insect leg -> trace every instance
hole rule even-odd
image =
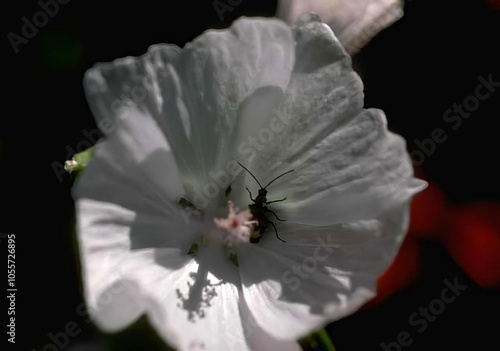
[[[277,220],[282,221],[288,221],[283,219],[282,219],[277,216],[273,211],[268,209],[269,208],[265,208],[264,212],[265,210],[265,212],[269,212],[273,214]]]
[[[225,197],[227,198],[231,192],[232,190],[231,184],[232,185],[231,183],[225,191]]]
[[[180,199],[179,197],[178,203],[181,207],[185,209],[188,208],[194,211],[197,211],[197,209],[194,204],[193,204],[188,200],[182,197]]]
[[[285,241],[279,237],[277,229],[274,223],[273,222],[268,220],[267,222],[270,223],[273,227],[277,238],[284,243],[286,243],[286,241]]]
[[[268,204],[274,203],[278,202],[281,202],[286,200],[286,196],[285,198],[279,200],[275,200],[267,202],[265,203]]]
[[[252,196],[251,192],[248,188],[248,187],[245,186],[245,187],[248,192],[250,196],[251,201],[254,202],[256,201],[252,198]]]

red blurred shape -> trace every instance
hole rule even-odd
[[[442,190],[433,183],[429,183],[427,188],[415,196],[412,201],[410,219],[409,235],[420,238],[431,239],[437,239],[446,229],[448,225],[447,221],[448,217],[447,213],[448,207],[446,197]]]
[[[489,3],[492,8],[496,10],[500,10],[500,0],[489,0]]]
[[[495,202],[491,201],[477,201],[466,205],[467,210],[479,216],[484,220],[489,222],[490,224],[494,226],[496,230],[500,233],[500,203]]]
[[[450,254],[454,259],[469,276],[473,280],[479,285],[485,288],[500,288],[500,207],[498,204],[483,202],[479,202],[465,205],[458,206],[450,211],[450,230],[447,236],[443,240]]]
[[[399,251],[391,265],[377,280],[377,296],[375,297],[362,307],[363,310],[378,305],[391,295],[411,285],[415,280],[418,275],[420,268],[420,245],[418,239],[407,235],[402,244]]]

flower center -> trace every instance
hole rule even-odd
[[[233,246],[250,242],[250,237],[254,229],[254,225],[258,224],[257,222],[251,220],[252,216],[251,212],[249,210],[241,211],[235,207],[233,201],[228,201],[229,212],[227,218],[214,218],[214,223],[218,233],[224,244],[228,246]]]

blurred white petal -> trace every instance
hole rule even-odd
[[[402,0],[279,0],[278,5],[277,16],[292,25],[303,13],[311,12],[318,14],[321,18],[323,22],[329,25],[349,53],[353,55],[369,42],[372,38],[382,30],[389,26],[403,16],[402,4]]]

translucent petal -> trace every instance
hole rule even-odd
[[[314,225],[330,225],[343,222],[374,218],[392,208],[400,205],[425,186],[425,182],[413,178],[413,169],[407,154],[404,140],[388,131],[384,112],[374,109],[363,110],[362,82],[352,69],[350,59],[330,30],[323,26],[315,15],[303,15],[294,28],[297,44],[296,65],[281,108],[275,112],[275,123],[281,123],[281,129],[273,134],[272,140],[265,149],[257,153],[250,166],[256,177],[266,182],[289,170],[295,171],[279,179],[268,188],[268,200],[287,199],[271,205],[281,217],[292,222]],[[239,205],[249,200],[245,197],[238,200]],[[251,190],[255,192],[257,187],[249,183]],[[313,58],[308,52],[315,52]]]
[[[303,13],[312,12],[318,14],[324,22],[328,24],[350,54],[354,54],[364,46],[378,33],[403,16],[402,0],[279,0],[278,5],[277,16],[291,24]]]
[[[317,227],[284,223],[277,226],[280,236],[286,243],[277,240],[272,230],[266,233],[258,245],[248,245],[238,249],[239,264],[244,298],[258,325],[276,338],[289,339],[302,337],[328,323],[352,313],[375,294],[377,278],[394,258],[408,225],[408,203],[380,218],[333,226]]]

